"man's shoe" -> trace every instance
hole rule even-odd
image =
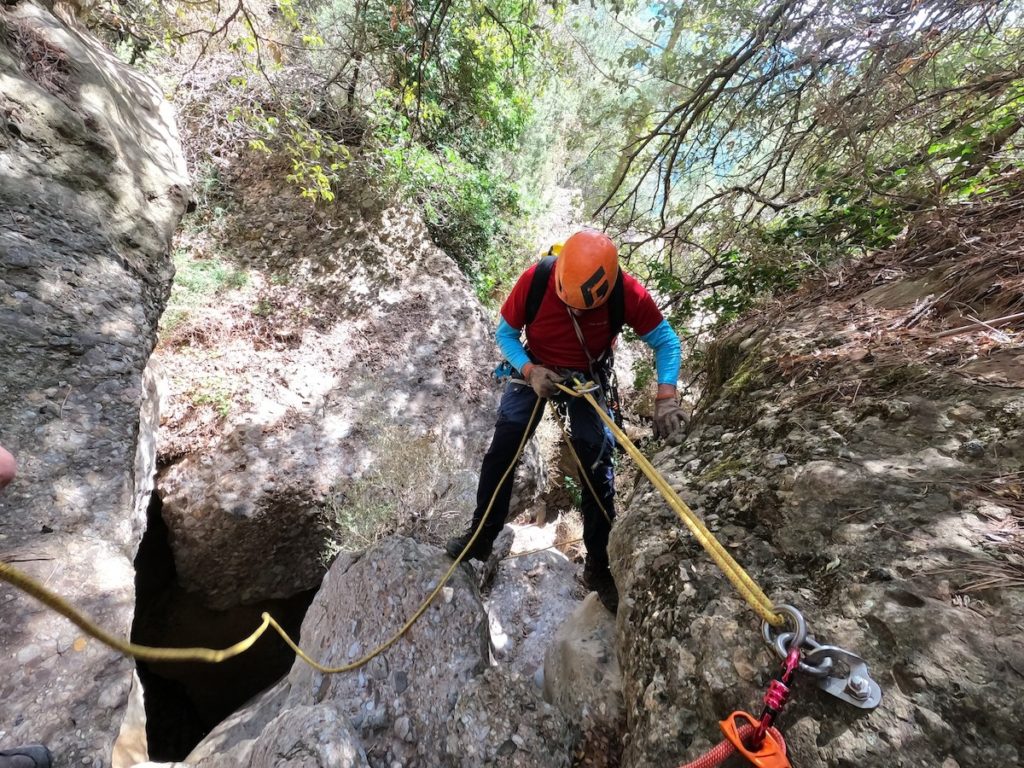
[[[481,535],[465,555],[464,560],[477,560],[483,562],[487,561],[491,554],[492,548],[492,544],[483,540],[483,531]],[[471,530],[462,535],[454,537],[448,540],[445,546],[445,550],[453,559],[458,558],[466,547],[473,535],[473,531]]]
[[[52,768],[52,755],[44,745],[31,745],[8,750],[0,750],[0,768]]]
[[[618,594],[614,579],[608,567],[596,567],[588,560],[585,565],[583,576],[583,583],[586,588],[597,593],[600,601],[614,616],[617,612],[618,602]]]

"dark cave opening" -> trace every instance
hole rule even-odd
[[[143,688],[147,723],[146,728],[150,759],[159,762],[181,761],[212,729],[254,696],[274,684],[289,671],[295,656],[277,634],[270,631],[258,640],[246,653],[218,664],[137,662],[137,667]],[[172,550],[161,510],[162,504],[159,492],[154,492],[148,511],[147,527],[135,560],[136,609],[131,638],[136,643],[155,646],[225,648],[250,634],[260,623],[264,610],[274,616],[294,639],[298,639],[301,623],[316,590],[309,590],[289,597],[234,607],[228,610],[213,610],[205,606],[198,595],[187,592],[177,583]]]

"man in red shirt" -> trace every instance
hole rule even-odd
[[[496,491],[495,501],[479,536],[465,556],[469,559],[486,560],[507,517],[514,472],[506,473],[525,434],[531,436],[543,411],[530,421],[537,398],[555,398],[567,410],[572,444],[588,476],[581,479],[584,540],[587,550],[583,584],[597,592],[604,605],[615,614],[619,600],[608,562],[607,541],[614,515],[613,436],[586,400],[563,394],[555,385],[576,374],[585,380],[600,381],[621,324],[629,325],[654,351],[659,386],[655,404],[655,432],[666,437],[684,422],[684,413],[675,400],[680,358],[679,340],[642,284],[619,268],[616,247],[604,233],[586,229],[568,238],[551,270],[539,306],[529,307],[536,265],[523,272],[502,308],[496,336],[500,348],[516,372],[502,396],[493,438],[482,465],[473,522],[467,533],[447,541],[446,551],[456,558],[466,547]],[[607,410],[607,401],[602,391],[598,402]]]

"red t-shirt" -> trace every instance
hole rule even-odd
[[[526,330],[526,338],[529,351],[536,361],[547,367],[587,370],[588,361],[571,322],[567,307],[557,295],[555,287],[555,270],[551,269],[545,294],[535,317]],[[622,270],[624,294],[624,320],[638,335],[643,336],[656,328],[663,321],[663,316],[644,286]],[[600,306],[583,312],[576,317],[592,358],[596,359],[612,344],[608,302]],[[536,265],[529,268],[521,275],[501,309],[501,315],[510,326],[517,329],[524,328],[526,317],[526,304]]]

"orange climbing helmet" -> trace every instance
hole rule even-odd
[[[583,230],[572,235],[565,243],[558,255],[555,265],[555,286],[559,298],[570,307],[581,310],[592,309],[608,301],[619,275],[617,248],[608,236],[595,230]]]

